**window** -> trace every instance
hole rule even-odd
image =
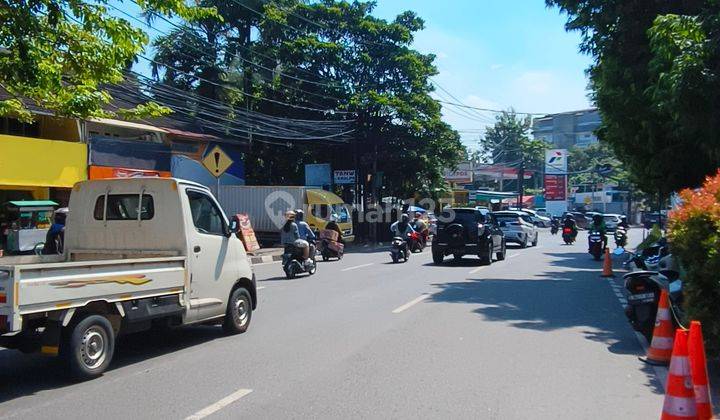
[[[312,212],[314,216],[325,220],[329,220],[330,214],[330,210],[328,206],[329,205],[323,204],[315,204],[311,206],[312,208]]]
[[[473,210],[469,211],[454,210],[450,211],[443,211],[441,218],[445,224],[460,223],[458,224],[469,225],[484,222],[484,217],[478,212]]]
[[[140,199],[140,194],[109,194],[107,200],[107,216],[106,220],[138,220],[138,208],[140,208],[141,220],[151,220],[154,216],[154,203],[152,195],[142,194],[142,206],[137,206]],[[97,197],[94,213],[95,220],[104,220],[103,218],[105,203],[105,195]]]
[[[194,225],[199,232],[204,234],[225,235],[226,229],[226,225],[222,213],[212,200],[205,194],[197,191],[189,190],[187,192],[192,217]]]

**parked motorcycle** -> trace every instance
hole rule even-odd
[[[603,247],[603,236],[601,232],[594,230],[589,233],[588,238],[589,245],[588,247],[589,253],[593,256],[594,260],[598,261],[600,260],[604,250]]]
[[[576,236],[576,234],[571,227],[564,227],[563,230],[562,237],[564,242],[569,245],[575,242]]]
[[[391,244],[391,248],[390,252],[392,260],[395,263],[399,262],[402,258],[403,262],[408,262],[410,252],[409,251],[408,244],[404,238],[400,237],[393,237]]]
[[[283,269],[288,279],[292,279],[296,277],[296,275],[303,273],[307,273],[312,276],[316,271],[317,267],[314,254],[314,250],[311,248],[310,258],[306,260],[303,257],[302,249],[292,244],[286,245],[282,261]]]
[[[645,336],[648,341],[652,340],[653,333],[661,292],[664,288],[668,292],[670,307],[672,314],[671,318],[674,326],[678,327],[681,320],[685,318],[682,308],[683,299],[682,284],[679,274],[671,255],[662,258],[660,265],[661,271],[639,270],[624,274],[624,285],[628,293],[628,305],[625,310],[626,315],[633,328]]]
[[[408,236],[407,244],[409,249],[411,253],[422,252],[425,247],[425,242],[423,237],[421,233],[414,231],[416,232],[411,232]]]
[[[615,242],[617,248],[624,248],[627,244],[627,232],[626,228],[622,226],[618,226],[615,230],[614,234],[613,234]]]

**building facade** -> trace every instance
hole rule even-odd
[[[597,109],[587,109],[585,110],[573,111],[555,114],[550,114],[537,118],[533,120],[532,131],[533,137],[551,144],[555,148],[562,148],[567,149],[574,146],[581,147],[585,147],[597,142],[598,140],[594,133],[601,123],[600,115]]]

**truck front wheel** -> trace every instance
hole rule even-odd
[[[252,312],[252,300],[248,291],[244,288],[238,286],[232,293],[229,300],[224,322],[223,328],[227,334],[235,334],[244,333],[248,328],[251,320]]]
[[[101,375],[108,367],[114,354],[115,338],[112,325],[108,319],[100,315],[88,315],[75,324],[70,330],[70,334],[65,343],[64,355],[71,375],[77,379],[90,379]]]

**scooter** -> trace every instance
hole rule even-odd
[[[420,232],[411,232],[408,236],[408,247],[411,253],[422,252],[425,247],[425,242]]]
[[[551,235],[555,235],[557,234],[559,230],[559,226],[558,224],[553,222],[551,225],[550,231]]]
[[[625,228],[621,226],[618,226],[615,230],[614,234],[614,238],[615,242],[617,248],[624,248],[627,244],[627,232]]]
[[[306,260],[303,259],[303,254],[302,249],[292,244],[286,245],[282,260],[282,266],[287,278],[291,279],[295,278],[297,274],[306,273],[313,275],[316,271],[317,267],[314,254],[314,248],[311,244],[310,258]]]
[[[318,251],[322,257],[323,261],[327,261],[331,258],[336,258],[339,260],[343,258],[344,252],[344,245],[337,241],[333,241],[327,238],[323,238],[318,245]]]
[[[391,244],[391,248],[390,252],[393,263],[398,263],[402,258],[403,262],[408,262],[410,252],[409,251],[408,245],[404,238],[400,237],[393,237]]]
[[[593,230],[589,233],[588,240],[589,243],[588,252],[593,256],[594,260],[599,261],[601,258],[603,251],[603,235],[598,231]]]
[[[571,227],[564,227],[563,230],[562,237],[565,243],[565,244],[569,245],[575,242],[576,238],[576,234]]]
[[[648,341],[652,340],[653,333],[661,291],[665,288],[668,292],[670,307],[672,314],[671,318],[675,327],[679,326],[679,321],[686,318],[682,309],[683,297],[682,282],[677,271],[671,262],[673,256],[666,256],[660,265],[664,267],[660,271],[640,270],[628,273],[623,276],[625,288],[628,292],[628,305],[625,310],[626,315],[633,328],[645,336]]]

